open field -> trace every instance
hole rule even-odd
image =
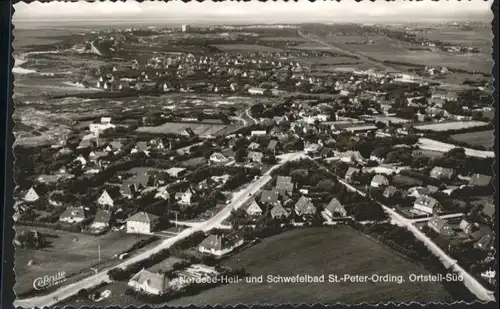
[[[353,230],[346,227],[333,228],[310,228],[291,231],[264,240],[260,243],[233,256],[222,264],[238,268],[242,267],[253,276],[264,275],[264,279],[269,275],[294,276],[298,274],[320,275],[325,274],[325,281],[330,274],[370,275],[374,273],[381,275],[386,274],[407,276],[412,273],[417,274],[427,273],[424,269],[408,261]],[[441,285],[437,283],[358,283],[270,283],[263,283],[239,283],[222,286],[207,290],[197,295],[170,301],[167,305],[174,306],[217,304],[223,305],[243,303],[247,304],[316,303],[320,302],[327,304],[339,302],[351,303],[389,301],[446,301],[452,299]],[[126,283],[115,282],[98,290],[111,290],[111,297],[102,301],[99,306],[121,305],[123,306],[143,304],[125,294]],[[93,305],[89,300],[79,297],[59,305]]]
[[[34,229],[45,235],[49,235],[47,238],[50,243],[49,247],[40,250],[24,249],[16,249],[15,260],[16,282],[15,290],[19,293],[31,289],[33,280],[46,275],[51,276],[55,275],[58,271],[63,271],[68,275],[76,273],[80,271],[85,270],[99,262],[98,257],[98,245],[100,245],[100,252],[102,261],[113,259],[115,254],[118,254],[129,248],[140,240],[145,238],[144,236],[132,235],[121,232],[109,232],[101,236],[95,236],[59,231],[46,228],[37,228]],[[26,227],[16,227],[16,231],[31,229]],[[30,259],[35,263],[31,266],[27,266]]]
[[[429,150],[435,152],[439,152],[443,153],[447,152],[452,149],[457,148],[462,148],[465,150],[465,154],[468,156],[482,158],[490,158],[495,157],[494,151],[485,151],[477,150],[469,148],[459,147],[455,145],[441,142],[426,138],[420,138],[418,143],[419,151],[420,153],[423,150]]]
[[[215,47],[223,52],[240,52],[242,51],[247,52],[279,52],[283,51],[282,49],[260,45],[244,44],[221,44],[217,45],[214,45]]]
[[[348,274],[371,275],[371,273],[401,275],[406,276],[411,273],[427,273],[424,269],[409,262],[349,228],[315,228],[291,231],[268,239],[230,258],[225,264],[234,267],[244,267],[252,276],[271,275],[293,276],[297,274],[319,275],[324,274]],[[274,283],[243,283],[228,285],[205,291],[198,295],[169,302],[169,305],[233,304],[242,303],[248,304],[265,303],[271,304],[288,303],[296,304],[303,303],[323,303],[346,302],[350,303],[388,301],[424,301],[442,301],[448,298],[447,292],[438,284],[422,284],[406,283],[399,285],[395,283],[330,283],[296,284]]]
[[[420,130],[429,130],[437,132],[442,132],[450,130],[456,130],[488,125],[488,123],[480,121],[459,121],[455,122],[445,122],[426,124],[414,126],[415,129]]]
[[[142,132],[156,134],[181,134],[185,130],[189,128],[193,130],[196,135],[215,135],[228,127],[227,125],[213,124],[191,123],[178,123],[170,122],[154,127],[141,127],[137,129],[137,132]]]
[[[465,142],[471,145],[477,146],[481,146],[489,148],[493,147],[495,138],[494,134],[494,130],[485,130],[487,131],[472,132],[452,135],[452,139],[461,142]]]
[[[405,187],[416,186],[420,186],[422,185],[422,181],[419,180],[408,176],[402,175],[395,175],[393,178],[393,185],[395,185],[397,187],[401,187],[401,186]]]

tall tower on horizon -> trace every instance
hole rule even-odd
[[[189,29],[189,25],[185,24],[181,26],[181,31],[183,32],[187,32]]]

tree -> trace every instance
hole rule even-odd
[[[387,127],[385,123],[378,121],[380,122],[376,122],[375,127],[376,125],[377,129],[385,129]]]
[[[247,154],[245,149],[237,149],[235,153],[235,161],[239,163],[244,162]]]

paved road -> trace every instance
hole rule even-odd
[[[207,231],[217,227],[227,218],[230,216],[232,210],[240,208],[247,201],[250,196],[254,194],[272,178],[269,173],[286,162],[296,160],[304,156],[304,152],[298,152],[279,156],[280,162],[274,166],[263,175],[244,189],[234,194],[231,203],[209,220],[205,221],[204,224],[195,226],[185,230],[173,237],[165,240],[156,247],[132,257],[115,266],[102,269],[96,274],[80,281],[69,285],[63,286],[50,294],[26,299],[19,299],[14,302],[15,307],[31,308],[35,307],[52,306],[65,299],[77,294],[80,289],[89,289],[101,283],[110,281],[107,271],[112,268],[119,267],[123,268],[147,258],[153,254],[170,247],[176,242],[189,236],[198,231]]]
[[[250,108],[248,108],[245,112],[248,117],[255,123],[253,124],[258,124],[258,123],[257,119],[253,118],[250,113]]]
[[[91,51],[96,54],[100,56],[104,56],[103,55],[97,48],[94,43],[96,41],[92,41],[91,44]]]
[[[462,213],[456,213],[454,214],[443,215],[439,218],[446,219],[459,218],[464,217],[464,214]],[[432,218],[430,215],[429,217],[416,219],[411,219],[411,222],[416,223],[424,222],[428,221]]]
[[[401,226],[406,227],[409,231],[413,233],[416,238],[423,242],[432,253],[437,256],[446,268],[452,269],[463,276],[464,280],[464,284],[480,301],[495,301],[494,292],[488,290],[481,285],[478,281],[459,265],[456,260],[447,255],[444,251],[414,225],[412,220],[404,217],[389,207],[377,202],[389,215],[393,222]],[[341,183],[353,191],[357,192],[361,195],[366,196],[366,194],[342,180],[338,179]]]

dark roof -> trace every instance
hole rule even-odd
[[[443,219],[436,215],[435,215],[429,220],[428,225],[434,228],[437,232],[441,233],[446,232],[451,232],[452,229],[450,225]]]
[[[155,221],[159,219],[159,217],[155,215],[145,212],[139,212],[135,214],[127,219],[125,220],[128,222],[137,222],[150,223]]]
[[[210,235],[201,242],[199,246],[201,246],[207,249],[221,250],[230,248],[235,245],[237,241],[241,239],[237,234],[233,233],[232,234],[226,235],[218,235],[212,234]]]
[[[94,223],[98,222],[100,223],[104,223],[108,224],[111,218],[111,212],[106,210],[98,209],[94,218]]]
[[[305,197],[306,196],[301,196],[301,197],[297,202],[295,205],[295,209],[296,211],[299,215],[316,213],[316,209],[310,199]]]
[[[145,269],[143,269],[140,271],[130,279],[130,281],[134,281],[142,285],[143,285],[146,281],[148,286],[156,290],[163,292],[167,290],[168,286],[169,279],[168,278],[165,274],[160,274],[151,272]]]
[[[266,203],[273,204],[277,202],[278,201],[279,193],[278,191],[273,189],[274,190],[263,190],[261,194],[261,198],[260,199],[262,203]]]
[[[276,203],[274,207],[272,208],[270,212],[272,217],[275,218],[273,217],[285,216],[285,217],[289,216],[290,213],[280,204],[282,203]]]
[[[428,207],[433,208],[438,205],[438,201],[435,199],[431,197],[425,195],[421,195],[423,196],[419,196],[415,201],[415,204],[418,204],[423,205]]]
[[[486,186],[490,185],[492,178],[491,176],[479,174],[473,174],[469,182],[470,185],[479,186]]]

